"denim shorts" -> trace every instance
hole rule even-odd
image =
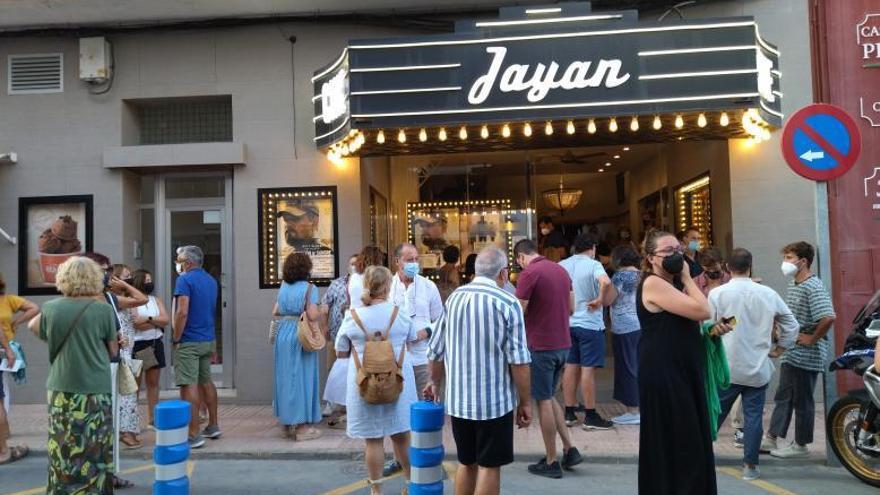
[[[596,367],[600,368],[604,367],[605,361],[605,334],[604,330],[594,330],[577,327],[571,327],[570,331],[572,343],[567,360],[567,364],[575,364],[584,367]]]
[[[538,401],[548,400],[553,398],[563,371],[566,357],[569,352],[568,348],[558,350],[536,351],[531,351],[531,361],[530,365],[531,375],[531,395]]]

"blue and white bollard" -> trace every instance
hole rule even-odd
[[[443,406],[432,401],[422,401],[411,404],[411,424],[412,434],[410,452],[411,475],[409,485],[409,495],[443,495],[443,469],[442,465],[445,453],[443,445],[443,429],[445,417],[445,411]]]
[[[191,408],[188,402],[177,400],[158,403],[155,410],[156,445],[153,454],[155,466],[155,481],[153,485],[153,495],[189,495],[189,479],[187,473],[187,463],[189,455],[188,431],[191,414]]]

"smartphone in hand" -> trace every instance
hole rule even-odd
[[[723,323],[728,325],[732,328],[736,327],[737,323],[737,320],[735,316],[729,316],[731,317],[727,317],[720,319]]]

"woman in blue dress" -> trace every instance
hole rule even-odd
[[[303,253],[292,253],[285,260],[283,267],[283,280],[273,312],[273,316],[280,317],[279,328],[274,347],[275,366],[274,385],[274,413],[284,427],[286,437],[299,441],[315,439],[321,437],[321,432],[310,426],[321,422],[318,365],[318,353],[304,350],[299,340],[297,331],[300,315],[305,311],[308,319],[313,322],[319,321],[318,290],[308,282],[312,266],[309,256]]]

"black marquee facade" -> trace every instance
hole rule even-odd
[[[739,17],[640,23],[637,11],[592,13],[589,2],[574,2],[538,8],[514,7],[501,9],[497,20],[458,22],[454,33],[419,37],[351,41],[338,59],[314,74],[315,145],[345,155],[389,154],[389,146],[433,142],[437,148],[465,137],[502,140],[511,137],[507,125],[529,123],[541,135],[548,124],[559,134],[616,130],[693,128],[696,137],[760,137],[768,128],[781,126],[781,76],[778,49],[762,39],[753,17]]]

